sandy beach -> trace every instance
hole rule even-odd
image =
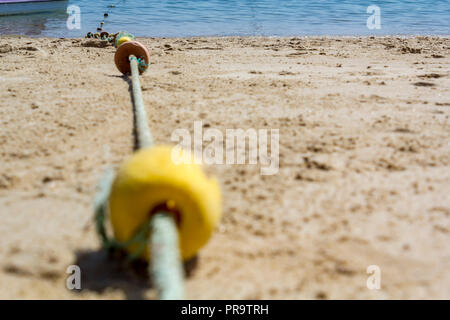
[[[203,128],[215,128],[223,132],[229,128],[279,129],[279,171],[273,175],[261,175],[259,165],[209,165],[205,170],[219,179],[223,196],[223,217],[217,231],[192,264],[185,284],[188,299],[450,299],[450,37],[335,37],[287,38],[228,37],[224,38],[138,38],[149,48],[152,59],[149,70],[140,77],[150,127],[157,143],[171,143],[171,135],[177,127],[194,131],[194,121],[202,121]],[[116,261],[108,259],[96,234],[92,206],[97,184],[106,168],[117,166],[133,152],[133,115],[128,83],[114,65],[115,48],[85,39],[58,39],[0,35],[0,244],[0,299],[153,299],[156,293],[144,276]],[[66,290],[67,266],[78,264],[82,271],[82,291]],[[381,289],[367,289],[367,266],[378,265],[381,272]]]

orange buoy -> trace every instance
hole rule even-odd
[[[118,47],[114,58],[116,66],[122,74],[126,74],[131,72],[130,61],[129,63],[129,58],[132,54],[143,62],[140,66],[139,70],[141,74],[148,68],[149,63],[150,59],[150,55],[148,49],[142,44],[136,41],[129,41],[124,43]]]

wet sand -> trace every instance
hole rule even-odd
[[[397,38],[393,37],[359,38],[231,38],[140,39],[150,50],[152,58],[150,69],[140,78],[150,126],[157,143],[169,143],[172,132],[179,127],[193,131],[194,121],[202,121],[204,128],[280,129],[280,168],[276,175],[262,176],[258,165],[210,165],[206,170],[218,177],[223,191],[223,218],[219,228],[192,266],[186,284],[188,299],[375,299],[450,298],[450,122],[450,39],[433,37]],[[131,269],[107,258],[101,250],[92,216],[92,202],[96,186],[105,168],[119,165],[133,150],[132,108],[128,83],[114,67],[114,47],[92,47],[83,39],[43,39],[2,36],[0,40],[0,265],[0,299],[155,298],[155,292],[146,279]],[[66,267],[77,263],[82,269],[82,292],[75,292],[65,289]],[[369,265],[378,265],[381,271],[381,290],[369,290],[366,286]]]

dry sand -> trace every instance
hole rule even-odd
[[[144,98],[152,131],[158,143],[168,143],[175,128],[193,129],[193,121],[202,120],[204,125],[224,131],[228,128],[280,129],[280,167],[277,175],[263,177],[255,165],[218,165],[207,167],[220,179],[224,200],[224,214],[219,230],[200,253],[187,281],[187,297],[194,299],[309,299],[450,298],[450,73],[450,39],[428,37],[406,38],[235,38],[139,39],[150,48],[152,58],[150,69],[141,78]],[[84,39],[39,39],[0,36],[0,298],[152,298],[156,294],[144,278],[125,266],[110,260],[100,251],[92,217],[92,201],[97,183],[104,169],[118,164],[132,152],[132,107],[127,84],[113,64],[114,48],[83,47]],[[82,269],[82,292],[73,292],[65,289],[66,267],[77,263]],[[377,264],[381,270],[381,290],[368,290],[366,267]]]

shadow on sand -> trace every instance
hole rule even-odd
[[[122,290],[128,300],[141,300],[146,298],[146,292],[153,288],[151,279],[148,274],[148,264],[143,261],[138,261],[130,262],[126,260],[124,254],[119,252],[113,254],[109,254],[104,250],[85,250],[76,252],[76,261],[73,263],[80,267],[82,279],[82,291],[86,290],[101,293],[108,289]],[[198,263],[198,258],[196,257],[184,263],[184,268],[186,277],[190,277],[196,268]]]

